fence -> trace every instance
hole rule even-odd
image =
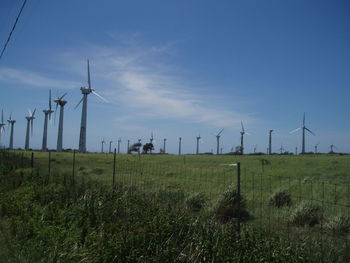
[[[250,220],[242,223],[242,227],[251,227],[263,229],[272,235],[278,233],[284,242],[307,242],[310,247],[317,247],[320,254],[314,256],[322,261],[326,258],[341,258],[348,262],[350,258],[349,232],[350,228],[350,184],[334,183],[307,178],[275,175],[263,166],[253,170],[242,166],[242,171],[239,163],[235,166],[229,163],[214,162],[209,165],[187,156],[177,158],[175,162],[169,159],[159,160],[158,156],[148,157],[133,155],[126,157],[119,157],[115,154],[88,155],[74,153],[34,152],[17,152],[12,162],[15,167],[30,167],[48,174],[48,181],[55,180],[58,174],[64,174],[64,178],[71,178],[72,182],[78,183],[87,178],[92,178],[113,186],[120,184],[131,186],[137,191],[149,191],[153,192],[164,191],[171,193],[180,192],[187,196],[196,193],[202,194],[207,201],[207,210],[209,211],[230,185],[235,185],[238,195],[245,199],[245,203],[238,202],[238,211],[245,209],[250,213]],[[2,151],[2,162],[11,157],[6,152]],[[241,219],[239,215],[236,219],[238,232],[241,228]]]

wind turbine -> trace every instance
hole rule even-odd
[[[114,141],[109,141],[109,153],[111,153],[111,146],[113,142]]]
[[[36,110],[35,108],[33,112],[32,113],[30,109],[28,109],[28,111],[29,115],[25,117],[27,120],[26,136],[25,143],[25,150],[29,150],[29,140],[30,134],[33,135],[33,121],[35,118],[35,114]]]
[[[179,137],[179,147],[178,154],[181,155],[181,145],[182,139],[183,138]]]
[[[268,154],[271,155],[272,149],[272,132],[275,130],[271,129],[269,131],[269,143]]]
[[[11,127],[10,136],[9,149],[13,149],[13,141],[14,129],[14,125],[16,121],[17,120],[12,120],[11,115],[10,113],[10,116],[8,120],[7,120],[9,124]]]
[[[67,92],[60,97],[53,101],[56,103],[55,116],[56,118],[57,109],[59,105],[60,107],[60,112],[59,119],[58,132],[57,143],[57,147],[56,151],[58,152],[62,152],[63,138],[63,123],[64,111],[64,107],[67,102],[68,101],[62,99],[67,95],[67,94]]]
[[[253,149],[254,153],[255,154],[256,154],[257,146],[256,144],[254,147],[254,151]]]
[[[243,123],[241,120],[241,125],[242,129],[240,133],[241,135],[241,153],[243,156],[244,152],[244,136],[245,134],[249,135],[250,134],[246,132],[243,125]]]
[[[129,153],[130,141],[131,140],[127,140],[127,153]]]
[[[304,154],[305,152],[305,130],[306,130],[313,135],[315,135],[312,131],[305,126],[305,114],[304,112],[303,118],[303,122],[302,126],[290,132],[290,134],[295,132],[301,129],[302,129],[302,149],[301,154]]]
[[[105,142],[104,138],[101,142],[101,153],[104,153],[104,146]]]
[[[118,139],[118,144],[117,153],[120,154],[120,150],[121,138]]]
[[[163,151],[164,155],[166,152],[166,140],[168,139],[164,138],[163,141],[163,149],[164,153]]]
[[[3,113],[3,109],[2,111],[1,117],[0,130],[0,148],[1,146],[1,135],[5,130],[5,126],[6,124],[4,122]]]
[[[337,149],[338,148],[334,145],[332,144],[328,147],[331,149],[329,153],[334,153],[333,149]]]
[[[88,83],[88,87],[81,87],[80,89],[83,96],[76,106],[75,109],[79,106],[82,101],[83,103],[82,107],[81,124],[80,128],[79,147],[79,152],[84,153],[86,152],[86,139],[87,119],[87,96],[91,93],[92,93],[104,101],[107,102],[107,100],[105,99],[100,95],[93,89],[91,88],[90,69],[89,64],[89,60],[87,60],[87,65]]]
[[[199,140],[201,139],[200,132],[199,134],[196,138],[196,154],[199,154]]]
[[[282,143],[280,149],[279,147],[280,153],[280,154],[284,153],[282,152],[286,150],[283,148],[283,144]]]
[[[318,152],[318,145],[321,143],[319,142],[314,146],[315,148],[315,154],[319,153]]]
[[[215,134],[212,135],[216,136],[217,142],[217,155],[219,155],[219,150],[220,142],[219,144],[220,136],[220,135],[224,129],[223,127],[218,133],[218,134],[215,135]]]
[[[43,110],[45,116],[44,123],[43,135],[42,146],[42,151],[46,151],[47,149],[47,132],[48,120],[51,120],[51,115],[54,111],[52,110],[51,99],[51,90],[49,90],[49,108],[45,110]]]

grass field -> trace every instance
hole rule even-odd
[[[142,212],[147,206],[153,211],[160,209],[169,222],[173,222],[167,213],[171,213],[171,217],[177,218],[176,224],[182,225],[183,216],[191,224],[192,217],[195,223],[201,218],[203,233],[208,233],[207,227],[222,231],[220,239],[226,240],[225,227],[210,223],[214,209],[230,187],[236,188],[237,168],[227,164],[241,162],[241,193],[246,202],[244,207],[250,215],[250,220],[242,225],[244,229],[251,227],[264,231],[266,238],[279,239],[273,246],[264,244],[258,249],[259,253],[269,248],[266,254],[275,253],[273,249],[282,249],[283,258],[289,254],[283,248],[297,246],[308,254],[318,253],[318,258],[350,258],[349,184],[350,156],[321,155],[291,156],[234,156],[186,155],[182,156],[164,155],[116,155],[115,184],[129,189],[125,205],[131,204],[140,212],[126,210],[133,214],[137,213],[140,218],[132,224],[139,225],[142,220]],[[86,191],[100,191],[97,198],[110,198],[113,175],[113,154],[76,154],[73,165],[73,153],[49,153],[34,152],[34,168],[50,187],[27,188],[26,184],[10,183],[11,187],[18,184],[18,189],[13,193],[19,200],[23,200],[23,212],[14,201],[14,211],[19,210],[20,217],[19,222],[28,220],[23,214],[29,213],[29,217],[36,216],[38,220],[50,212],[50,220],[57,221],[52,215],[51,207],[56,201],[44,202],[44,207],[35,207],[36,215],[26,209],[31,199],[41,195],[44,201],[50,196],[68,200],[75,198],[75,202],[69,201],[69,206],[74,205],[78,212],[87,209],[81,201],[86,198]],[[15,170],[16,180],[32,180],[22,177],[32,170],[17,168],[23,165],[29,167],[31,152],[16,152]],[[317,220],[308,226],[310,219],[301,218],[308,223],[299,225],[294,223],[291,218],[305,201],[312,204],[311,208],[306,206],[307,215],[317,216]],[[284,190],[291,199],[287,206],[277,207],[270,204],[270,198],[277,190]],[[107,208],[103,215],[97,201],[92,201],[96,210],[91,216],[102,220],[96,227],[105,220],[109,225],[108,212],[111,208]],[[72,183],[73,176],[76,183],[81,189],[81,197],[73,197],[71,190],[65,190],[61,187]],[[71,213],[63,201],[59,201],[58,206],[63,205],[58,212],[64,223],[69,219]],[[193,200],[189,203],[197,207],[199,202],[202,209],[194,214],[187,214],[188,200]],[[158,214],[147,210],[145,214],[145,220],[152,220],[151,215],[158,217]],[[80,224],[73,223],[74,231],[85,231]],[[41,224],[33,218],[39,236]],[[5,194],[11,205],[11,200],[15,200],[11,193]],[[48,231],[58,228],[55,224],[49,227]],[[84,189],[86,182],[90,182],[90,186]],[[91,243],[98,236],[91,236]],[[155,231],[163,231],[160,225]],[[153,241],[161,244],[163,239]],[[10,253],[4,249],[0,254]],[[26,243],[30,252],[31,243]],[[207,235],[205,242],[211,242]],[[186,234],[186,239],[194,239]],[[34,231],[29,224],[30,233]],[[124,238],[130,238],[126,232]],[[170,238],[173,230],[169,229]],[[44,238],[52,238],[50,234]],[[39,178],[39,184],[44,183]],[[235,200],[229,199],[229,204]],[[96,184],[95,189],[91,183]],[[120,222],[122,228],[126,227]],[[114,230],[116,226],[110,225]],[[168,224],[165,220],[162,224]],[[184,250],[189,249],[185,245]],[[64,224],[60,227],[65,228]]]

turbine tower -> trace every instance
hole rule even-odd
[[[275,130],[271,129],[269,131],[269,143],[268,154],[271,155],[272,151],[272,132]]]
[[[0,130],[0,149],[1,147],[1,135],[5,130],[5,126],[6,124],[4,122],[3,113],[3,109],[2,111],[1,117]]]
[[[164,155],[166,152],[166,140],[168,139],[164,138],[163,141],[163,149],[164,153],[163,151]]]
[[[109,141],[109,153],[111,153],[111,146],[113,142],[114,141]]]
[[[214,135],[216,134],[213,135],[216,136],[217,142],[217,155],[219,155],[219,151],[220,141],[219,143],[220,139],[220,135],[224,129],[223,127],[218,133],[219,134]]]
[[[200,133],[196,138],[196,154],[199,154],[199,141],[201,138]]]
[[[131,140],[127,140],[127,153],[129,153],[130,141]]]
[[[104,153],[104,146],[105,142],[104,138],[101,142],[101,153]]]
[[[140,147],[138,147],[138,154],[140,154]],[[138,139],[138,143],[140,144],[141,143],[141,139]]]
[[[100,98],[104,101],[107,102],[107,100],[105,99],[97,93],[96,92],[96,91],[91,88],[90,69],[89,64],[89,60],[87,60],[87,67],[88,83],[88,87],[81,87],[80,89],[83,96],[76,106],[75,109],[78,107],[81,102],[83,102],[82,108],[81,123],[80,129],[79,146],[79,152],[84,153],[86,152],[86,139],[87,119],[87,96],[91,93],[92,93]]]
[[[181,145],[182,139],[183,138],[179,137],[179,147],[178,154],[181,155]]]
[[[57,146],[56,151],[58,152],[62,152],[63,138],[63,123],[64,111],[64,107],[67,102],[66,100],[63,100],[63,97],[66,96],[67,92],[60,97],[53,101],[56,103],[55,116],[56,117],[57,110],[58,106],[60,106],[60,110],[59,121],[58,129]]]
[[[36,108],[32,113],[30,109],[28,109],[28,111],[29,115],[25,117],[27,120],[26,136],[25,143],[25,150],[29,150],[29,142],[30,134],[33,135],[33,120],[35,119],[34,114],[35,116]]]
[[[305,152],[305,130],[306,130],[313,135],[315,135],[312,131],[305,126],[305,112],[303,116],[303,121],[302,126],[290,132],[290,134],[295,132],[301,129],[302,129],[302,149],[301,154],[304,154]]]
[[[17,120],[12,120],[11,115],[10,113],[10,116],[8,120],[7,120],[9,124],[11,127],[10,136],[9,149],[13,149],[13,141],[14,129],[14,125],[16,121]]]
[[[328,147],[331,149],[329,153],[334,153],[333,149],[337,149],[338,148],[334,145],[332,144]]]
[[[49,90],[49,108],[43,111],[45,115],[44,124],[43,134],[42,147],[42,151],[46,151],[47,149],[47,132],[48,120],[51,120],[51,115],[54,111],[52,110],[51,101],[51,90]]]
[[[280,154],[284,153],[282,152],[286,150],[283,148],[283,144],[282,143],[280,149],[279,147],[280,153]]]
[[[240,133],[241,135],[241,147],[240,145],[241,149],[241,155],[245,154],[244,153],[244,136],[245,134],[249,135],[250,134],[246,132],[243,125],[243,123],[241,120],[241,125],[242,129]]]
[[[117,153],[120,154],[120,150],[121,138],[118,139],[118,144]]]

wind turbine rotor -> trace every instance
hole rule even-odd
[[[311,134],[315,136],[315,133],[314,133],[309,129],[305,127],[305,131],[306,130],[311,133]]]
[[[215,136],[220,136],[220,135],[224,129],[223,127],[218,134]]]
[[[91,89],[91,92],[95,95],[97,96],[105,102],[107,102],[108,104],[108,102],[105,98],[98,94],[95,90]]]
[[[291,134],[295,132],[296,132],[302,128],[300,127],[296,129],[289,132]]]

